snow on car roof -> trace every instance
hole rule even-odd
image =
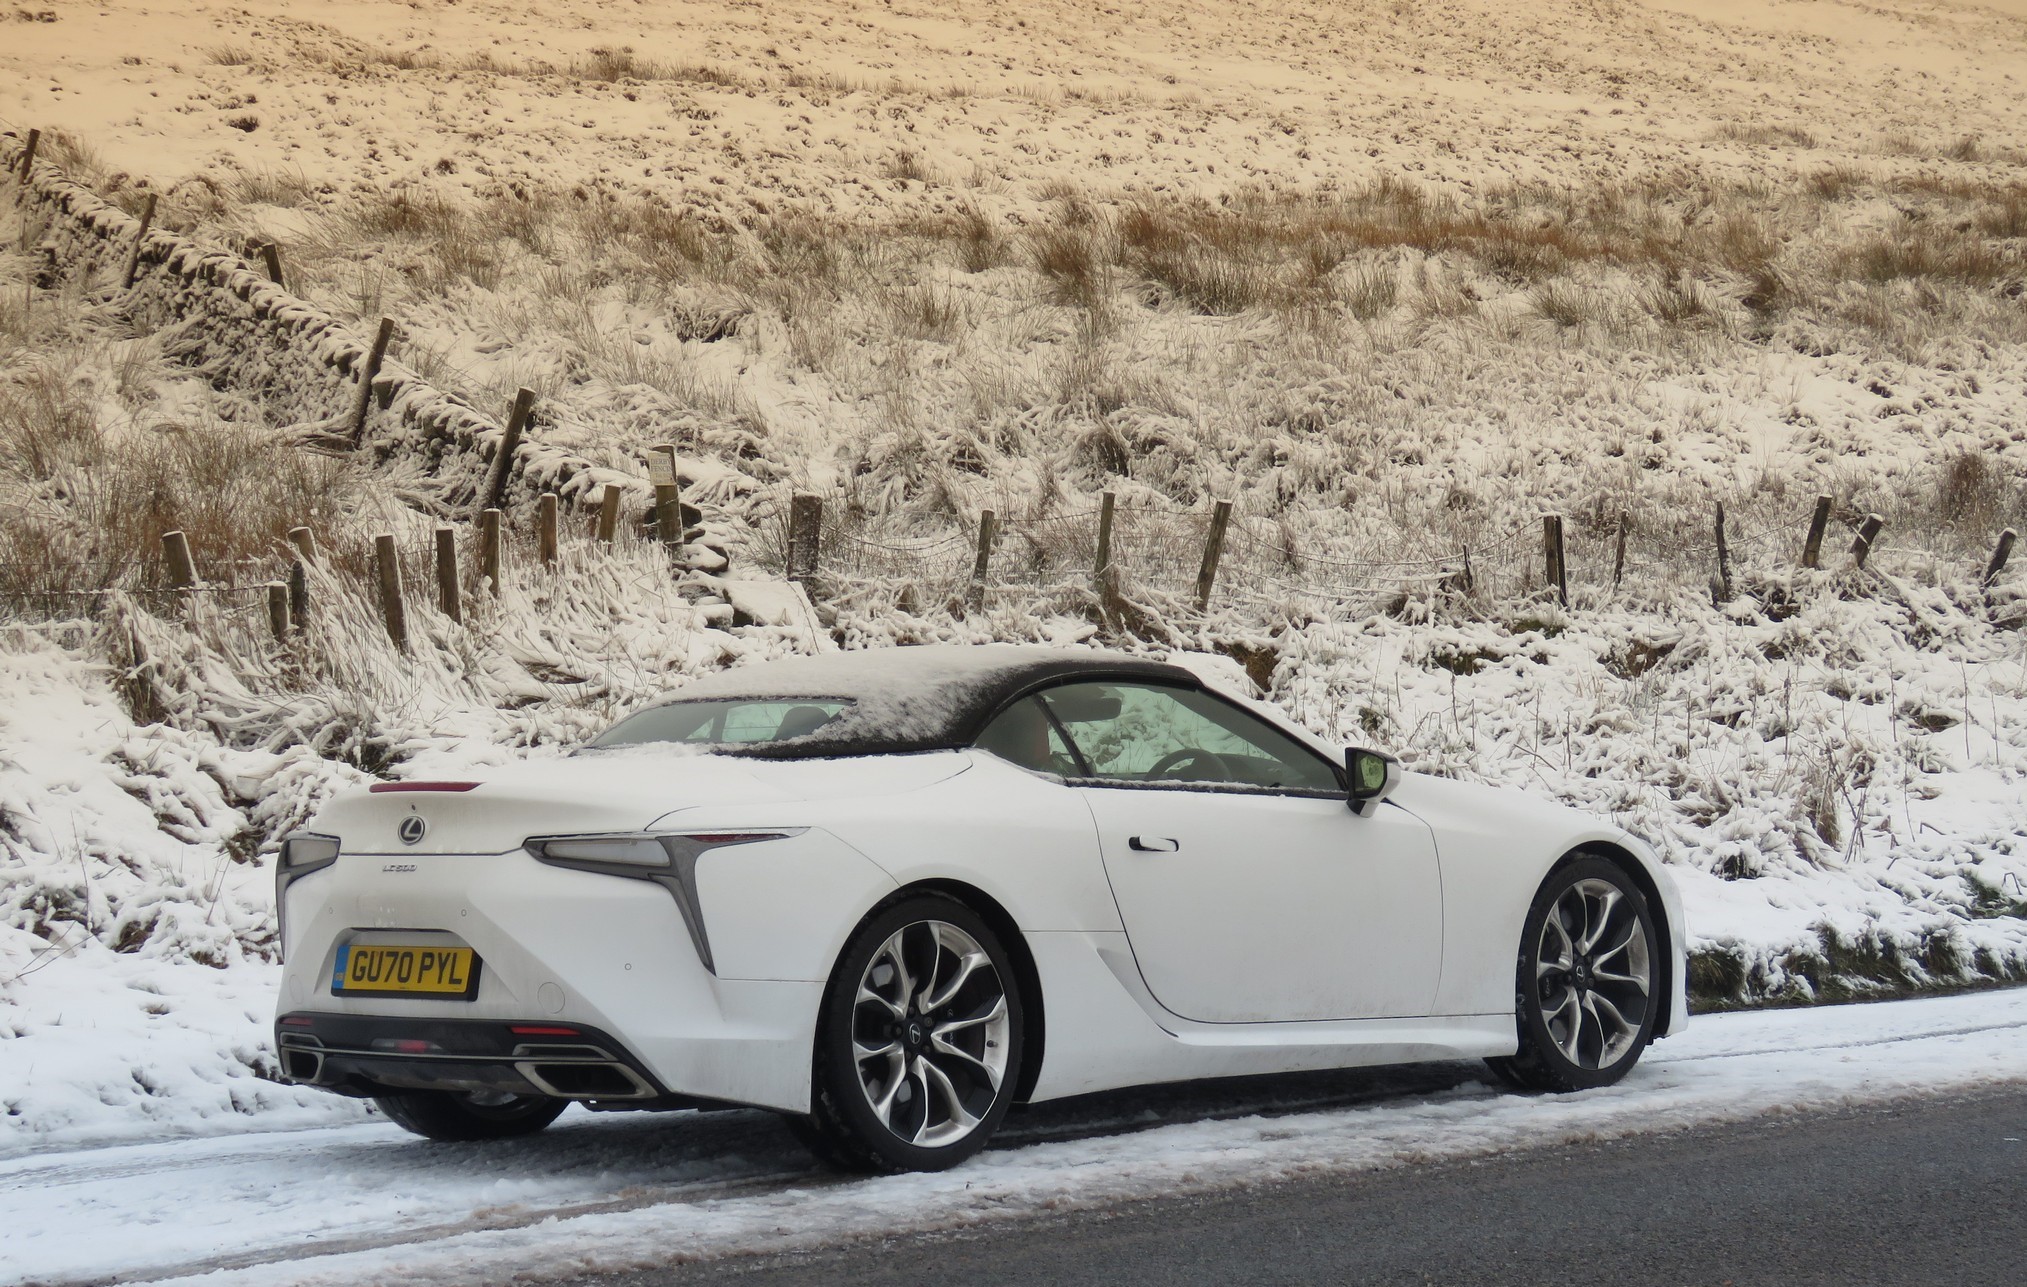
[[[867,649],[779,660],[721,671],[693,679],[670,697],[670,702],[716,699],[845,698],[852,703],[834,719],[807,736],[724,751],[776,758],[826,757],[910,752],[970,746],[994,711],[1018,693],[1048,681],[1082,675],[1104,675],[1158,680],[1194,688],[1203,686],[1195,675],[1181,667],[1109,651],[995,644],[991,645],[930,645]]]

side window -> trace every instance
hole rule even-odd
[[[1095,779],[1122,785],[1211,785],[1241,789],[1339,795],[1343,789],[1331,765],[1299,742],[1256,717],[1209,694],[1193,690],[1124,682],[1063,685],[1040,696],[1067,731]]]
[[[1082,771],[1075,755],[1036,699],[1031,697],[1015,703],[997,716],[979,736],[976,746],[1026,769],[1063,776],[1077,776]]]

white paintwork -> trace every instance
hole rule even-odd
[[[1140,971],[1154,997],[1178,1016],[1205,1022],[1241,1023],[1413,1016],[1432,1014],[1444,958],[1443,886],[1433,837],[1426,822],[1400,809],[1384,809],[1372,818],[1358,818],[1343,801],[1172,790],[1080,788],[1098,825],[1101,852]],[[1175,844],[1173,851],[1148,852],[1131,848],[1135,836],[1148,844]]]
[[[1666,923],[1671,981],[1668,1010],[1656,1026],[1660,1035],[1670,1035],[1686,1024],[1685,933],[1679,896],[1672,880],[1645,844],[1602,821],[1515,791],[1408,773],[1389,799],[1427,821],[1437,834],[1444,874],[1447,957],[1437,1013],[1511,1011],[1517,951],[1525,914],[1548,871],[1565,855],[1582,845],[1609,845],[1632,856],[1647,873],[1662,898],[1657,916]]]
[[[1658,888],[1672,971],[1664,1033],[1684,1023],[1681,909],[1670,879],[1642,844],[1598,820],[1511,793],[1409,774],[1372,819],[1331,801],[1258,795],[1076,787],[971,750],[799,762],[732,759],[650,747],[487,770],[481,787],[465,793],[349,793],[333,800],[306,829],[340,837],[345,856],[290,887],[283,1010],[583,1022],[615,1035],[675,1092],[806,1112],[814,1025],[825,980],[853,930],[885,898],[933,882],[1012,922],[1035,968],[1046,1052],[1031,1094],[1038,1100],[1143,1082],[1510,1053],[1516,1048],[1513,989],[1521,922],[1548,869],[1578,845],[1610,845],[1640,864]],[[545,866],[519,848],[527,836],[645,830],[795,832],[787,838],[708,851],[697,865],[697,889],[717,973],[700,962],[671,895],[653,883]],[[470,944],[484,963],[479,996],[471,1002],[332,997],[328,983],[336,948],[349,937],[393,929]],[[1175,853],[1136,854],[1123,846],[1135,834],[1177,839]],[[412,811],[430,821],[424,843],[404,846],[395,828]]]

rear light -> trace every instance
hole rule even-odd
[[[289,887],[295,880],[335,863],[340,855],[341,843],[338,837],[309,833],[298,833],[284,838],[280,845],[275,866],[276,891],[275,899],[278,948],[285,952],[286,936],[286,898]]]
[[[792,832],[716,832],[712,833],[688,833],[681,838],[711,847],[789,838]]]
[[[368,788],[370,794],[416,792],[432,792],[455,793],[468,792],[480,786],[478,782],[429,781],[378,782]]]
[[[571,1027],[547,1025],[510,1025],[510,1032],[515,1035],[538,1036],[557,1036],[574,1037],[582,1035],[580,1031]]]
[[[541,836],[527,838],[523,849],[542,863],[570,869],[652,882],[663,887],[674,899],[704,968],[715,973],[713,958],[702,917],[695,874],[696,864],[703,854],[716,848],[789,838],[803,833],[806,827],[780,830]]]
[[[290,1016],[282,1018],[279,1022],[281,1026],[307,1028],[313,1026],[313,1020],[307,1017],[299,1016]]]
[[[650,836],[610,836],[606,837],[560,837],[529,843],[530,849],[537,849],[537,856],[549,861],[667,867],[672,856],[657,838]]]
[[[341,843],[338,837],[301,833],[282,839],[279,852],[279,866],[299,873],[329,864],[339,856]]]

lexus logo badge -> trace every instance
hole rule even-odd
[[[397,832],[403,843],[414,846],[423,839],[427,831],[427,824],[424,818],[419,815],[412,814],[402,819]]]

